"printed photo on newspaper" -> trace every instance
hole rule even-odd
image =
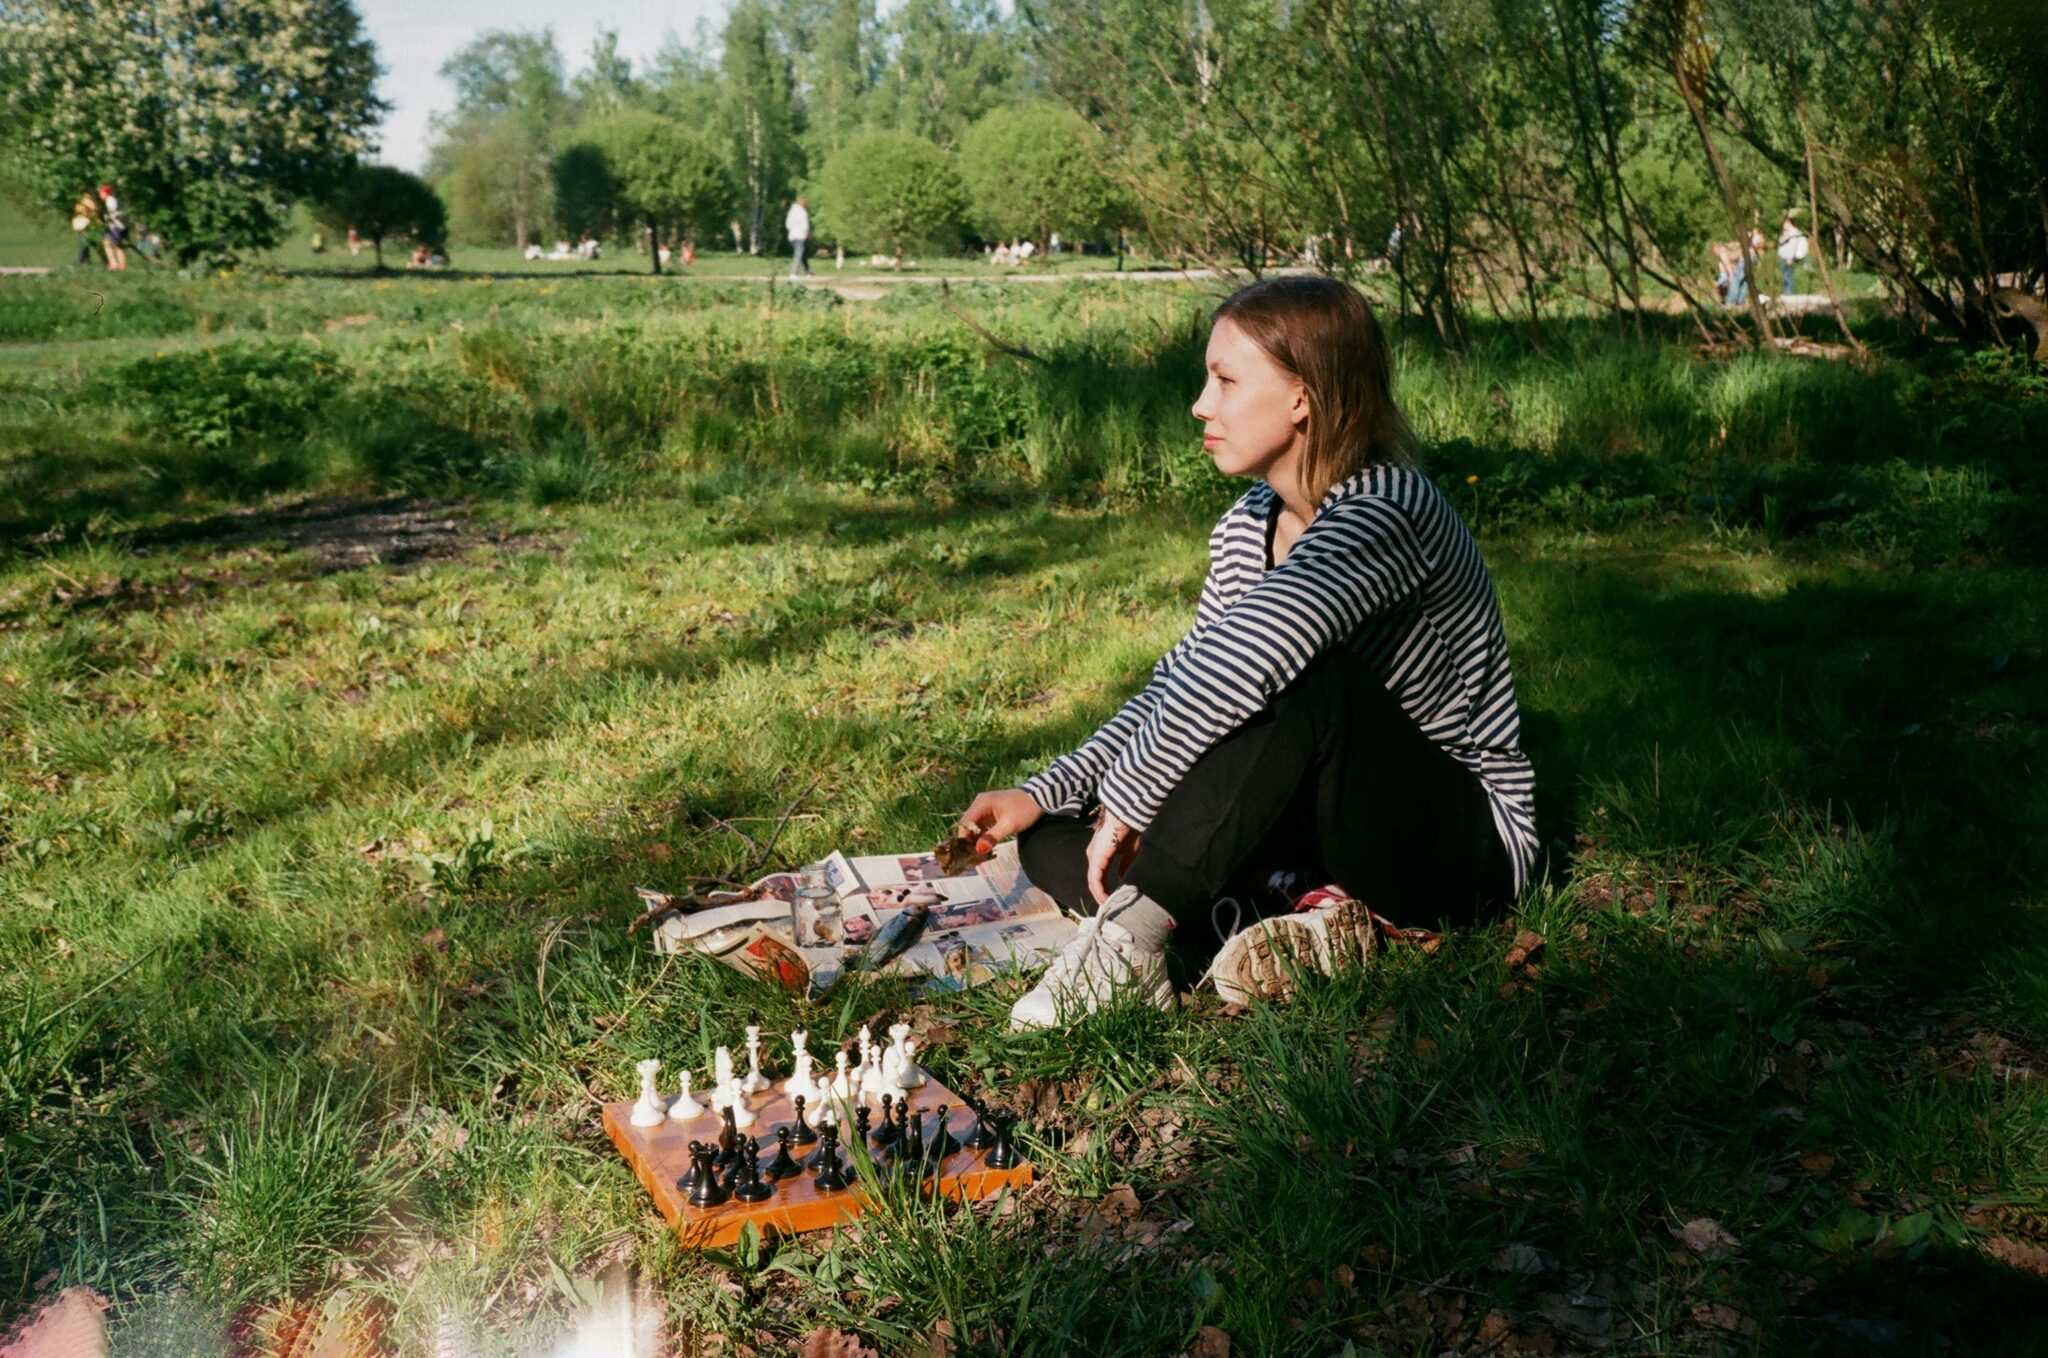
[[[1077,925],[1023,874],[1014,843],[1005,843],[985,861],[959,875],[948,876],[933,853],[849,857],[836,851],[824,861],[827,879],[841,906],[844,946],[796,948],[790,906],[800,880],[794,872],[770,874],[742,890],[676,896],[641,887],[642,917],[659,952],[697,951],[784,986],[816,993],[832,983],[875,937],[905,909],[921,904],[930,915],[916,942],[882,968],[887,974],[927,976],[950,989],[980,983],[1005,970],[1035,968],[1050,960],[1074,935]]]

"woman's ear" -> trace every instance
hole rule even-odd
[[[1293,398],[1290,410],[1290,418],[1299,429],[1305,432],[1308,426],[1311,408],[1305,384],[1295,383],[1293,389]]]

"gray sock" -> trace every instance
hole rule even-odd
[[[1174,928],[1174,919],[1166,909],[1130,885],[1119,888],[1102,907],[1098,914],[1106,922],[1112,922],[1130,934],[1140,947],[1153,952],[1163,951],[1169,932]]]

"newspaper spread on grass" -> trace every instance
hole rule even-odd
[[[924,975],[949,988],[977,984],[1005,970],[1035,968],[1051,960],[1074,934],[1078,925],[1024,875],[1013,842],[1000,845],[989,859],[962,874],[947,876],[934,852],[851,857],[836,851],[825,861],[827,880],[840,903],[845,946],[796,948],[790,905],[800,881],[796,872],[769,874],[742,891],[709,893],[693,899],[696,908],[678,908],[677,898],[643,888],[639,894],[651,917],[656,948],[662,952],[698,951],[792,989],[822,990],[842,974],[851,958],[915,898],[928,901],[931,916],[919,940],[882,970],[889,975]]]

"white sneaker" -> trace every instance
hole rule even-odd
[[[1047,1028],[1076,1021],[1118,998],[1129,995],[1161,1009],[1173,1008],[1174,998],[1161,949],[1146,949],[1112,918],[1116,901],[1114,895],[1101,914],[1082,919],[1077,934],[1048,967],[1038,985],[1014,1004],[1010,1018],[1012,1031]]]
[[[1291,997],[1298,977],[1309,971],[1329,976],[1347,968],[1366,966],[1375,951],[1376,941],[1370,914],[1357,900],[1344,899],[1308,912],[1268,917],[1229,937],[1214,959],[1207,976],[1225,1002],[1242,1005],[1258,1000]]]

